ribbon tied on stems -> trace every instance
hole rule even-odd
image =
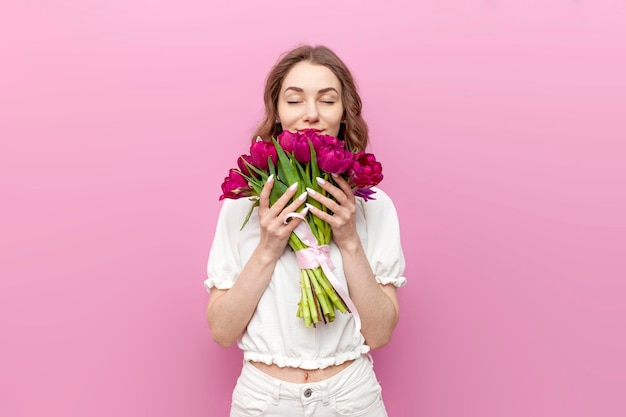
[[[352,313],[355,321],[355,333],[358,338],[361,328],[361,320],[356,307],[350,297],[348,291],[332,272],[335,268],[330,258],[330,245],[319,245],[304,216],[296,211],[285,216],[284,223],[287,224],[290,219],[294,217],[302,219],[302,222],[294,229],[294,233],[307,247],[299,250],[295,252],[298,265],[301,269],[312,269],[320,267],[332,285],[337,294],[346,305],[348,312]]]

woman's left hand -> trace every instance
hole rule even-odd
[[[334,197],[334,200],[322,194],[311,189],[307,189],[309,196],[330,210],[333,214],[325,212],[317,208],[312,205],[308,205],[311,213],[327,223],[332,227],[333,239],[339,247],[351,241],[358,241],[358,235],[356,229],[356,212],[355,197],[349,184],[340,176],[332,176],[339,187],[334,186],[333,184],[320,178],[316,179],[321,188]]]

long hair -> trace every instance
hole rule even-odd
[[[368,143],[368,127],[361,114],[362,108],[362,102],[357,90],[355,82],[348,68],[334,52],[325,46],[315,46],[303,45],[283,54],[267,76],[264,94],[265,114],[263,122],[259,125],[252,138],[253,142],[258,137],[267,140],[283,132],[280,124],[276,123],[277,117],[277,106],[280,90],[284,79],[293,66],[299,62],[306,61],[329,68],[340,81],[342,88],[342,100],[344,107],[344,122],[341,123],[338,138],[345,141],[347,150],[356,151],[364,151]]]

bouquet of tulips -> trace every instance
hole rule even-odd
[[[256,200],[242,224],[242,230],[253,210],[259,203],[258,197],[269,176],[273,174],[275,182],[270,195],[270,206],[284,193],[291,184],[298,183],[300,188],[296,196],[310,188],[331,198],[334,198],[317,184],[316,177],[334,183],[333,174],[342,176],[352,187],[355,195],[369,201],[375,192],[371,187],[377,185],[383,178],[381,165],[372,154],[363,152],[352,153],[344,148],[344,142],[332,136],[318,134],[314,129],[297,132],[283,131],[278,137],[266,142],[259,138],[250,146],[250,155],[242,155],[237,159],[238,168],[230,170],[222,185],[220,200],[227,198],[234,199],[249,197]],[[330,225],[312,214],[308,213],[301,224],[290,234],[289,245],[296,253],[300,269],[301,298],[298,304],[297,316],[303,319],[307,328],[321,321],[327,323],[335,320],[335,311],[351,312],[354,308],[346,290],[336,279],[332,273],[333,265],[328,256],[332,233]],[[314,199],[308,202],[323,211],[329,210]]]

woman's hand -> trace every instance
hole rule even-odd
[[[391,285],[379,285],[372,270],[356,230],[356,210],[355,197],[349,185],[343,178],[335,176],[337,187],[326,181],[317,180],[321,188],[334,197],[336,201],[313,190],[308,190],[310,196],[335,214],[327,213],[308,204],[311,213],[330,224],[332,228],[333,239],[339,248],[342,257],[343,269],[351,298],[355,305],[361,319],[361,332],[365,338],[365,342],[373,349],[381,347],[388,343],[399,317],[399,310],[395,287]]]
[[[291,203],[289,203],[297,191],[298,187],[298,183],[292,184],[278,200],[270,207],[270,193],[274,184],[274,179],[271,175],[266,182],[260,194],[258,214],[260,224],[261,236],[259,244],[259,248],[272,259],[278,259],[282,254],[288,242],[291,233],[302,220],[299,218],[293,218],[287,222],[286,221],[288,215],[295,212],[303,204],[306,199],[306,192],[302,194]],[[306,215],[308,208],[300,212],[302,216]]]
[[[264,185],[260,194],[258,213],[261,237],[259,243],[231,288],[222,290],[215,288],[211,288],[211,295],[207,308],[207,317],[213,339],[219,344],[226,347],[231,346],[243,334],[255,311],[259,301],[271,279],[277,261],[283,253],[289,239],[289,235],[302,220],[296,217],[285,223],[289,214],[294,213],[304,202],[306,198],[305,192],[293,202],[289,203],[297,191],[298,184],[288,188],[284,194],[270,207],[269,195],[275,182],[271,176]],[[298,215],[306,215],[306,208]]]
[[[334,200],[322,194],[311,189],[307,189],[310,197],[317,201],[334,213],[332,214],[325,212],[311,205],[307,205],[311,213],[329,224],[332,229],[333,239],[338,246],[341,247],[351,242],[359,242],[358,235],[356,229],[356,212],[355,197],[349,184],[340,176],[333,176],[339,188],[321,178],[316,179],[321,188],[334,197]]]

